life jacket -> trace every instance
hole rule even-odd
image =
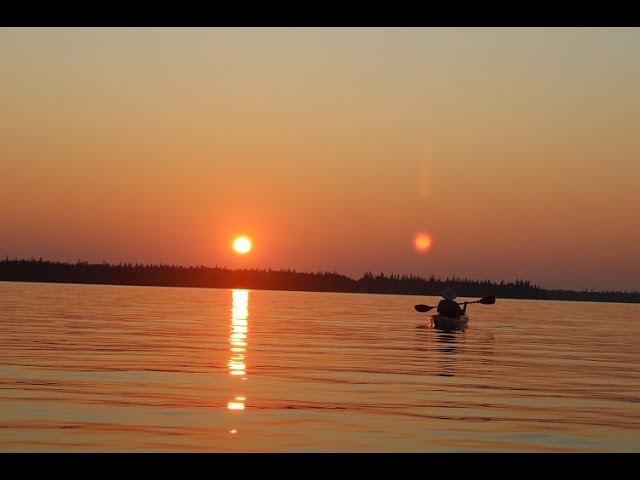
[[[437,309],[438,314],[444,316],[451,317],[455,317],[462,316],[463,312],[458,303],[452,300],[443,299],[439,303]]]

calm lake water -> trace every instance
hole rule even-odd
[[[469,326],[464,331],[444,332],[428,327],[429,314],[414,311],[414,303],[437,304],[437,297],[208,289],[14,283],[0,281],[0,451],[7,452],[484,452],[640,452],[640,305],[498,299],[495,305],[469,305]]]

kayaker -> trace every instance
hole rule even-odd
[[[465,314],[467,305],[467,302],[464,302],[462,309],[457,302],[453,301],[457,296],[452,288],[448,287],[440,295],[444,298],[439,303],[437,307],[438,316],[439,315],[450,317],[459,317]]]

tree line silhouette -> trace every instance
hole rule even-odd
[[[425,278],[416,275],[376,274],[368,272],[357,280],[335,272],[299,272],[289,269],[229,269],[225,267],[185,266],[158,264],[107,263],[93,264],[83,261],[72,263],[47,261],[42,259],[20,260],[6,258],[0,261],[0,281],[128,285],[215,288],[243,288],[247,289],[386,294],[439,296],[441,291],[448,286],[454,288],[459,297],[480,297],[492,295],[500,298],[640,303],[640,291],[598,291],[548,290],[525,280],[495,283],[488,280],[472,280],[455,276],[443,279],[432,276]]]

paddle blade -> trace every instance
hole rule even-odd
[[[496,300],[496,297],[494,296],[490,296],[486,297],[483,297],[480,301],[479,299],[479,303],[484,304],[495,304]]]
[[[417,304],[419,305],[415,305],[415,309],[419,312],[426,312],[434,308],[434,307],[429,306],[422,304]]]

